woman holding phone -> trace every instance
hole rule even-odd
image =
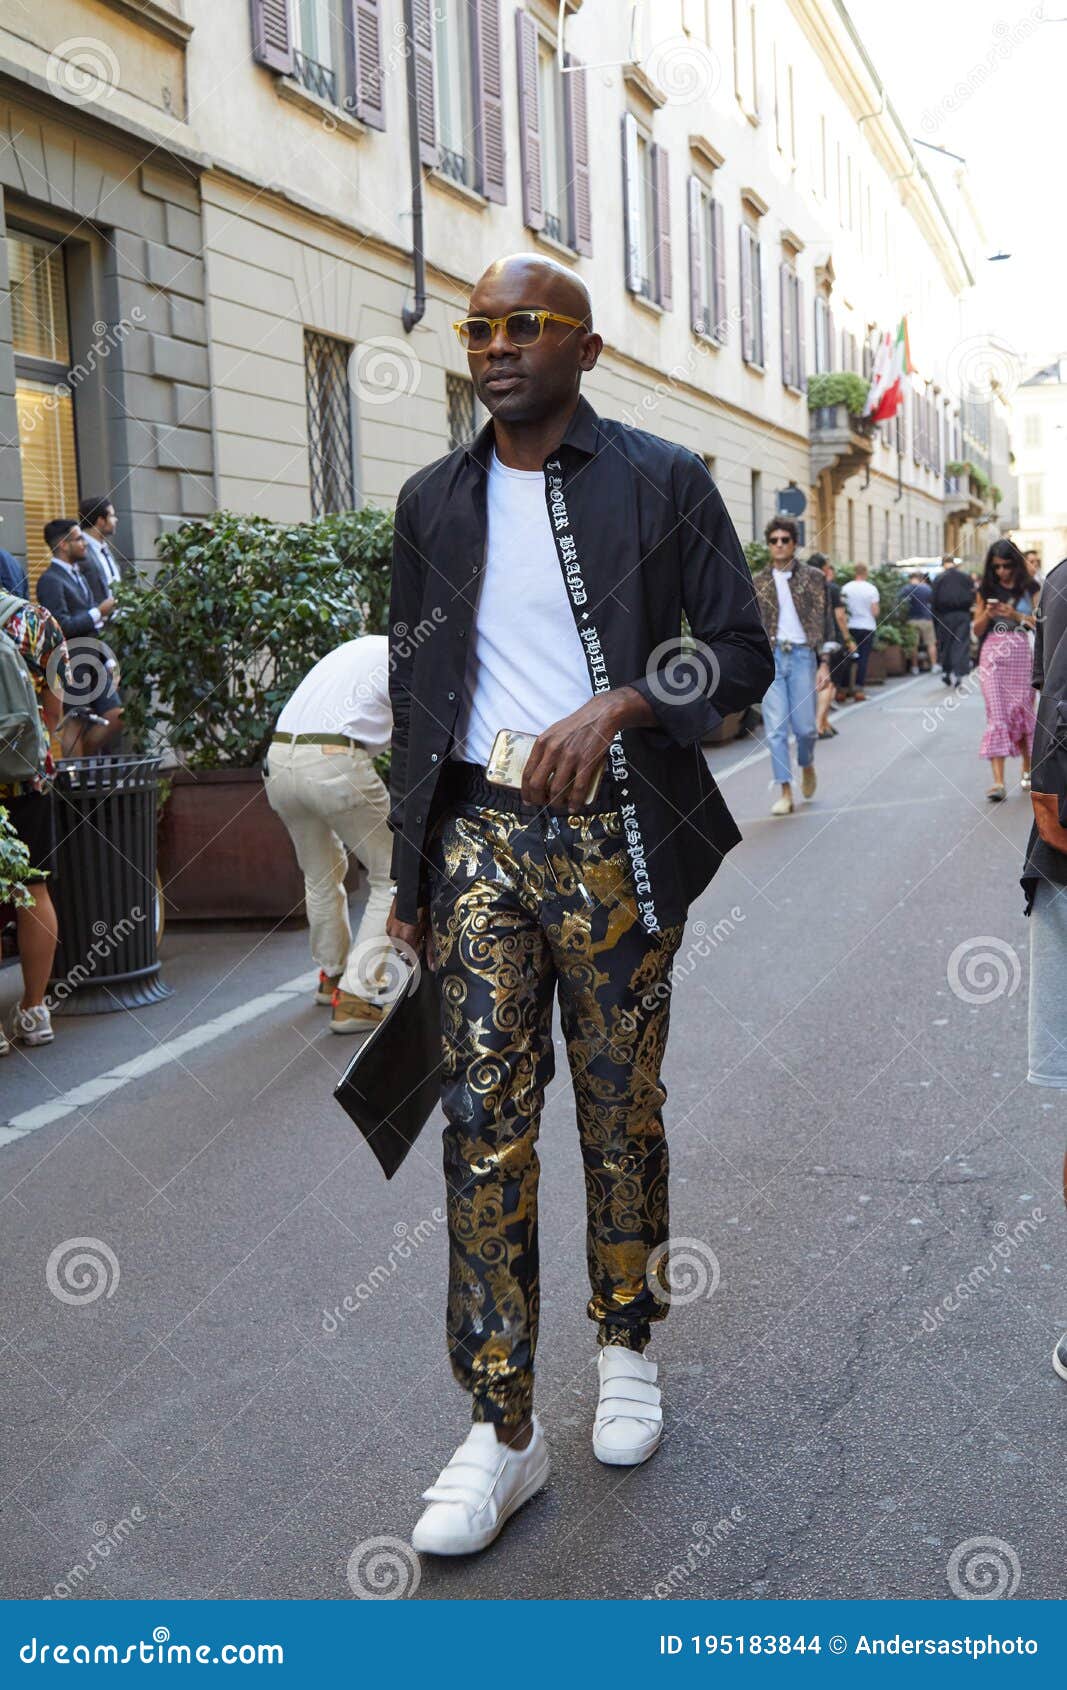
[[[986,708],[986,727],[979,754],[992,762],[992,783],[986,796],[995,803],[1006,798],[1005,759],[1015,754],[1022,757],[1021,785],[1025,791],[1030,787],[1031,752],[1035,717],[1030,634],[1035,626],[1036,594],[1020,550],[1008,539],[993,542],[988,551],[974,616],[974,631],[979,641],[979,677]]]

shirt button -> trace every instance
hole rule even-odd
[[[448,692],[448,701],[455,701],[456,697],[456,693],[453,691]]]
[[[431,754],[430,762],[436,764],[438,760],[438,754]]]
[[[415,817],[416,823],[421,823],[423,819],[422,813],[418,813]]]

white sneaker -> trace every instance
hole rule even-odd
[[[1,1024],[0,1027],[0,1058],[10,1054],[11,1047]]]
[[[599,1350],[598,1365],[600,1383],[599,1400],[593,1435],[593,1452],[602,1463],[612,1465],[637,1465],[648,1459],[659,1445],[662,1435],[661,1393],[656,1385],[657,1365],[639,1353],[617,1345],[608,1345]]]
[[[49,1009],[45,1006],[41,1005],[25,1009],[20,1006],[14,1012],[11,1025],[11,1036],[15,1041],[28,1046],[40,1046],[52,1042],[54,1038]]]
[[[499,1440],[491,1422],[477,1422],[433,1485],[421,1494],[430,1505],[416,1523],[411,1540],[415,1551],[444,1555],[462,1555],[482,1550],[496,1538],[509,1517],[546,1483],[550,1468],[549,1456],[539,1418],[534,1414],[532,1436],[526,1448],[517,1451]]]
[[[794,809],[794,803],[791,795],[782,794],[771,807],[771,815],[780,817],[793,813]]]

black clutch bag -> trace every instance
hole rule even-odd
[[[440,992],[434,973],[422,963],[413,968],[404,990],[397,995],[384,1018],[356,1052],[335,1089],[334,1096],[365,1138],[387,1177],[393,1178],[440,1099],[440,1070],[442,1065]]]

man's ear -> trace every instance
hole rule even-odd
[[[579,360],[579,366],[583,372],[591,371],[596,365],[603,348],[603,339],[599,334],[590,333],[585,338]]]

